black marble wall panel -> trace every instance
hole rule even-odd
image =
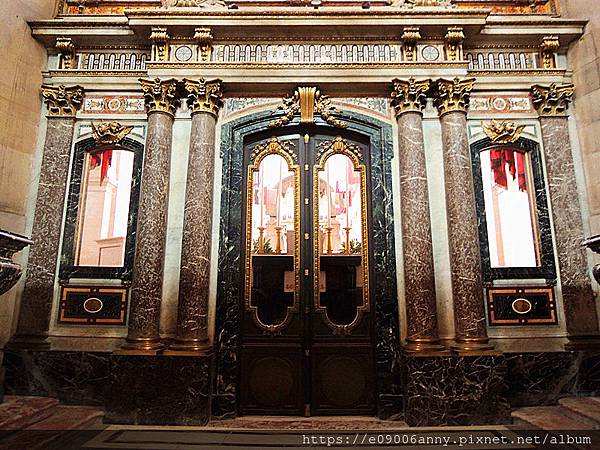
[[[347,113],[342,118],[349,123],[349,130],[359,133],[369,138],[371,147],[371,164],[372,208],[371,233],[373,257],[373,284],[371,300],[375,306],[375,326],[378,414],[382,417],[400,417],[402,408],[402,394],[399,365],[399,337],[394,245],[393,205],[390,161],[393,155],[391,125],[354,113]],[[261,112],[229,122],[223,126],[221,136],[222,184],[219,262],[215,351],[216,382],[214,389],[212,415],[216,418],[234,417],[237,413],[238,357],[239,308],[243,277],[240,257],[242,212],[243,158],[243,142],[245,136],[265,129],[272,118],[269,112]],[[297,118],[289,126],[297,126]],[[324,122],[318,125],[326,126]]]
[[[113,355],[113,364],[105,401],[105,422],[118,424],[165,425],[205,425],[210,417],[210,383],[211,357],[186,357]]]
[[[506,398],[507,392],[506,378],[507,374],[506,361],[500,356],[447,357],[405,357],[406,384],[405,389],[406,406],[405,419],[410,426],[424,426],[490,424],[510,423],[510,406]]]

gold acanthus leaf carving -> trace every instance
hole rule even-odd
[[[453,111],[467,112],[470,101],[470,94],[473,88],[475,82],[475,78],[461,80],[457,77],[452,80],[440,79],[436,80],[436,88],[434,94],[434,103],[438,110],[440,115]]]
[[[556,83],[553,83],[547,87],[539,85],[534,85],[531,90],[534,106],[537,110],[540,116],[560,116],[565,114],[572,99],[574,94],[574,84],[557,85]]]
[[[265,142],[257,144],[253,149],[251,156],[251,161],[255,161],[258,156],[264,153],[269,154],[278,154],[285,153],[289,155],[293,161],[296,161],[297,156],[294,150],[294,143],[289,141],[281,141],[276,137],[271,137]]]
[[[362,154],[360,148],[356,145],[349,142],[340,136],[336,136],[333,140],[321,142],[318,146],[318,152],[316,157],[317,161],[321,160],[324,154],[328,152],[339,153],[343,153],[348,152],[354,155],[359,162],[362,158]]]
[[[102,123],[96,126],[93,122],[91,123],[94,140],[99,144],[115,144],[122,141],[133,129],[133,126],[125,126],[115,121],[108,123]]]
[[[203,78],[196,80],[183,79],[184,87],[188,94],[187,101],[189,108],[194,112],[206,112],[216,116],[222,104],[222,85],[221,80],[215,79],[217,80],[207,81]]]
[[[488,124],[482,124],[482,127],[485,133],[493,143],[503,144],[514,143],[520,138],[522,133],[525,128],[525,125],[521,125],[517,126],[514,122],[493,120]]]
[[[405,112],[413,111],[420,112],[425,108],[427,101],[427,94],[429,91],[432,83],[431,80],[426,80],[416,81],[415,78],[411,78],[407,81],[397,79],[393,79],[394,87],[391,93],[391,102],[396,110],[396,114],[397,116]]]
[[[287,95],[283,98],[282,102],[272,114],[283,111],[283,116],[270,122],[269,127],[272,128],[287,125],[293,118],[296,114],[300,113],[300,119],[301,123],[314,123],[314,117],[315,113],[320,115],[322,119],[332,126],[340,128],[348,128],[348,123],[334,117],[335,114],[340,112],[332,105],[330,97],[322,94],[316,87],[300,87],[294,91],[292,96]]]
[[[56,117],[74,117],[83,102],[84,92],[83,87],[79,86],[66,87],[62,84],[58,86],[42,85],[42,95],[48,107],[48,115]]]
[[[175,79],[163,80],[159,78],[151,79],[147,79],[141,78],[140,81],[144,97],[145,105],[147,113],[159,111],[174,115],[180,103],[177,93],[177,83]]]

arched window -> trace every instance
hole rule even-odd
[[[472,145],[472,153],[475,190],[479,220],[483,277],[486,282],[498,279],[525,279],[542,278],[553,281],[556,277],[555,272],[551,233],[547,202],[538,143],[524,138],[513,144],[494,144],[487,138]]]
[[[73,278],[97,278],[130,280],[132,271],[143,146],[134,140],[127,138],[117,145],[97,145],[92,138],[79,142],[75,148],[64,233],[60,275],[61,280]]]

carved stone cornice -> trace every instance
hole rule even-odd
[[[554,69],[556,65],[555,55],[560,47],[560,42],[558,36],[545,36],[540,46],[540,54],[541,64],[543,69]]]
[[[463,57],[462,45],[465,38],[464,32],[462,27],[450,27],[447,29],[447,33],[445,37],[445,44],[447,60],[452,62],[461,61]]]
[[[184,79],[184,88],[188,94],[187,99],[187,103],[192,112],[192,113],[205,112],[217,116],[219,110],[222,105],[222,81],[217,79],[215,80],[207,81],[203,78],[199,80],[194,80]]]
[[[428,79],[424,80],[416,81],[415,78],[411,78],[407,81],[397,79],[393,79],[394,87],[391,93],[391,102],[396,111],[396,115],[397,117],[406,112],[417,112],[421,113],[425,107],[427,102],[427,94],[431,87],[432,81]]]
[[[488,124],[482,124],[482,127],[485,133],[493,143],[503,144],[514,143],[520,138],[525,126],[523,125],[517,126],[514,122],[493,120]]]
[[[102,123],[98,125],[91,122],[94,140],[98,144],[115,144],[122,141],[134,128],[133,126],[125,126],[115,121],[108,123]]]
[[[194,40],[195,40],[198,46],[198,57],[199,61],[204,62],[210,62],[213,49],[213,37],[210,28],[195,28]]]
[[[570,84],[558,85],[554,83],[547,87],[539,85],[532,86],[531,91],[534,106],[540,116],[562,116],[566,114],[569,104],[572,100],[574,93],[574,85]]]
[[[150,79],[142,79],[140,81],[144,97],[146,111],[148,114],[152,112],[163,112],[174,116],[175,112],[180,104],[180,101],[177,95],[177,83],[175,79],[161,80],[160,78]]]
[[[75,69],[75,46],[72,41],[71,37],[57,37],[55,46],[59,53],[60,60],[59,63],[59,69]]]
[[[470,101],[470,96],[475,80],[474,78],[461,80],[457,77],[452,80],[442,79],[437,79],[434,94],[434,104],[437,108],[440,116],[453,111],[467,112]]]
[[[48,117],[74,117],[79,109],[83,101],[84,93],[83,87],[79,86],[66,87],[62,84],[58,86],[42,85],[41,90],[42,95],[48,107]]]
[[[167,28],[161,27],[153,27],[151,30],[150,40],[153,42],[152,49],[152,53],[151,57],[153,61],[160,62],[167,62],[169,59],[169,45],[170,37],[167,31]]]
[[[403,56],[405,61],[410,62],[416,61],[416,53],[417,43],[421,38],[420,30],[419,27],[408,27],[403,29],[403,34],[401,35]]]

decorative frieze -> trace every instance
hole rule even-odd
[[[487,50],[488,49],[474,49],[465,52],[465,56],[468,63],[469,70],[528,70],[536,68],[535,59],[535,54],[531,52],[517,51]]]
[[[180,103],[180,101],[177,95],[177,83],[175,79],[161,80],[160,77],[152,80],[148,79],[139,79],[143,91],[146,110],[147,113],[158,111],[174,115]]]
[[[112,52],[96,51],[83,51],[77,53],[78,59],[78,69],[83,70],[96,70],[119,71],[142,71],[146,69],[146,62],[150,56],[144,51],[135,51],[116,51]]]
[[[222,85],[221,80],[217,80],[207,81],[203,78],[199,80],[192,80],[184,79],[184,87],[188,94],[187,101],[189,107],[193,113],[198,112],[207,112],[217,117],[219,109],[222,105],[222,93],[221,89]]]
[[[56,48],[59,53],[59,69],[74,69],[76,64],[75,46],[72,41],[72,39],[68,37],[58,37],[56,41]]]
[[[534,105],[540,116],[560,116],[565,115],[574,94],[574,85],[570,84],[558,85],[554,83],[547,87],[539,85],[534,85],[531,90]]]
[[[167,62],[169,59],[169,45],[170,37],[167,31],[167,28],[161,27],[153,27],[151,32],[150,39],[153,43],[152,48],[152,60],[159,62]]]
[[[394,87],[391,93],[392,103],[396,111],[397,116],[405,112],[411,111],[420,112],[425,108],[427,101],[427,93],[429,92],[431,85],[431,80],[426,80],[416,81],[415,78],[411,78],[407,81],[397,79],[393,79]]]
[[[48,107],[48,116],[61,117],[74,117],[83,102],[84,90],[81,86],[66,87],[62,84],[58,86],[42,85],[42,95]]]
[[[560,47],[560,42],[558,36],[545,36],[540,46],[540,57],[541,65],[543,69],[554,69],[556,66],[556,53]]]
[[[496,114],[515,113],[523,114],[535,112],[534,111],[530,95],[472,95],[470,99],[469,111],[473,112],[489,114]]]
[[[403,52],[404,60],[412,62],[416,61],[417,55],[417,43],[421,38],[420,29],[417,27],[409,27],[404,29],[401,38],[403,45]]]
[[[463,42],[465,38],[464,32],[462,27],[449,27],[445,38],[446,56],[446,60],[454,62],[463,60]]]
[[[213,37],[210,28],[196,28],[195,30],[194,39],[197,44],[198,48],[198,60],[202,62],[210,62],[213,50]]]
[[[91,95],[89,94],[85,96],[81,110],[81,114],[139,114],[145,113],[144,99],[142,95]]]
[[[467,112],[470,100],[470,95],[474,85],[475,79],[466,79],[462,80],[457,77],[452,80],[442,79],[437,79],[434,100],[434,105],[438,108],[440,116],[452,111],[456,111]]]

